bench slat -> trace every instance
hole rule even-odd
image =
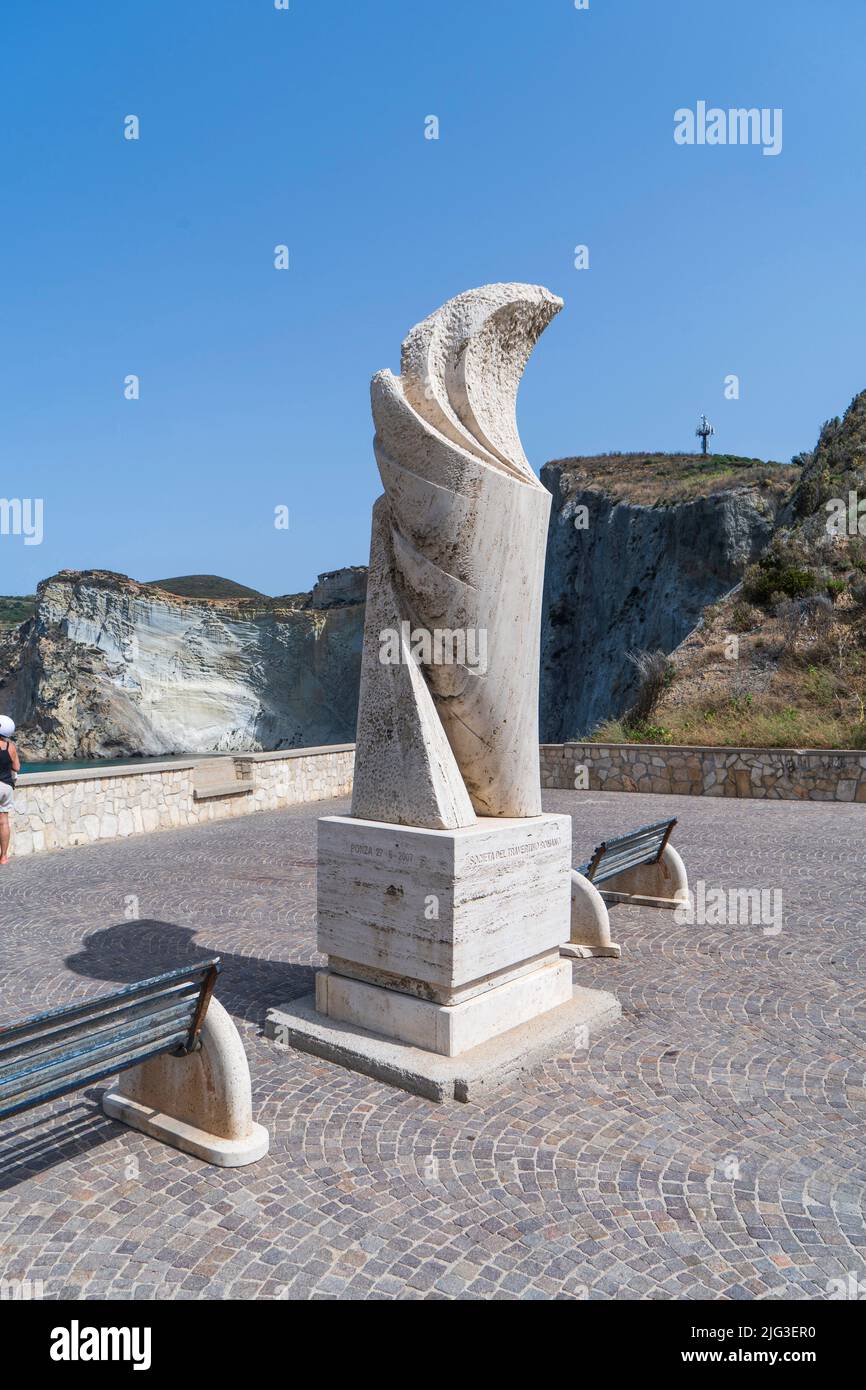
[[[638,828],[621,836],[612,838],[604,842],[602,847],[612,849],[621,844],[654,832],[665,832],[678,822],[674,819],[649,824]]]
[[[652,835],[620,844],[614,847],[605,847],[605,858],[611,859],[638,852],[644,853],[657,851],[665,837],[657,832]]]
[[[160,1055],[189,1052],[198,1046],[198,1036],[221,964],[217,957],[122,987],[112,993],[47,1011],[0,1030],[0,1119],[44,1103],[98,1080],[105,1079]]]
[[[49,1074],[56,1068],[114,1047],[122,1050],[127,1041],[138,1037],[147,1038],[155,1032],[174,1031],[184,1026],[188,1029],[193,1017],[195,1002],[195,998],[131,1023],[117,1024],[92,1035],[86,1034],[72,1040],[67,1045],[46,1050],[36,1050],[0,1066],[0,1098],[17,1082],[23,1084],[30,1075]]]
[[[193,1003],[200,997],[201,986],[194,982],[172,986],[163,994],[125,1000],[113,1008],[107,1009],[90,1019],[77,1019],[64,1027],[52,1027],[50,1031],[33,1035],[0,1047],[0,1073],[6,1068],[8,1062],[16,1056],[25,1057],[34,1051],[53,1051],[67,1043],[71,1045],[76,1038],[95,1035],[124,1021],[148,1016],[186,1001]]]
[[[599,857],[598,863],[607,864],[628,858],[639,858],[646,862],[657,856],[661,843],[660,838],[654,837],[653,839],[622,847],[611,853],[607,853]]]
[[[109,1060],[113,1054],[122,1055],[132,1046],[151,1045],[177,1035],[183,1038],[188,1032],[192,1014],[187,1008],[181,1012],[173,1011],[170,1015],[162,1016],[146,1027],[137,1027],[120,1030],[101,1040],[93,1042],[88,1046],[79,1047],[47,1060],[31,1061],[31,1064],[0,1078],[0,1101],[17,1091],[23,1091],[73,1072],[85,1069],[90,1061]]]
[[[649,856],[645,853],[636,853],[638,854],[620,856],[613,860],[604,859],[593,875],[593,881],[602,882],[634,868],[653,862],[655,856]]]
[[[631,868],[658,862],[677,821],[673,819],[640,827],[627,834],[603,842],[596,848],[591,859],[576,871],[593,882],[600,883]]]
[[[121,1058],[114,1058],[110,1063],[71,1079],[67,1078],[47,1090],[27,1093],[24,1097],[17,1093],[8,1103],[0,1103],[0,1120],[64,1096],[82,1087],[114,1076],[123,1071],[160,1056],[173,1049],[171,1045],[161,1044],[146,1049],[126,1054]],[[177,1045],[181,1046],[185,1035],[181,1033]]]
[[[628,852],[638,848],[658,847],[664,839],[664,832],[654,831],[652,833],[618,841],[615,845],[608,844],[598,847],[604,849],[605,856],[609,857]]]
[[[119,988],[111,993],[68,1005],[64,1005],[31,1017],[18,1024],[0,1028],[0,1045],[26,1035],[54,1020],[64,1022],[77,1016],[88,1014],[105,1006],[161,988],[171,982],[196,979],[200,982],[211,969],[219,965],[219,957],[214,957],[190,967],[181,967],[157,976]]]

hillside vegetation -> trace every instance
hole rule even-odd
[[[597,488],[612,498],[650,506],[675,505],[695,498],[744,486],[766,485],[790,491],[800,478],[800,467],[741,456],[662,453],[611,453],[603,455],[575,457],[552,461],[547,467],[567,470],[573,486],[583,484]]]
[[[0,632],[8,631],[28,620],[33,614],[36,604],[36,595],[28,596],[0,596]]]
[[[212,599],[263,599],[267,597],[258,591],[220,576],[210,575],[189,575],[147,582],[151,587],[155,587],[179,597]]]
[[[635,655],[646,667],[641,695],[628,717],[599,726],[592,736],[599,741],[635,741],[680,744],[831,748],[866,748],[866,394],[854,398],[843,419],[835,418],[823,426],[814,452],[798,457],[799,477],[774,538],[734,592],[705,611],[702,624],[669,658],[660,653]],[[856,507],[862,498],[864,515],[858,518]]]

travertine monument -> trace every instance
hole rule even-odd
[[[376,455],[385,493],[374,505],[352,814],[319,821],[318,944],[329,964],[317,977],[315,1007],[293,1005],[271,1014],[271,1031],[285,1040],[438,1098],[468,1095],[560,1044],[579,1025],[617,1015],[611,995],[573,988],[571,966],[558,949],[569,939],[571,818],[542,812],[538,747],[539,646],[544,557],[550,499],[523,455],[515,418],[516,392],[531,348],[563,303],[542,287],[501,283],[461,294],[413,329],[403,344],[400,376],[380,371],[371,383]]]
[[[473,825],[478,817],[536,817],[541,812],[538,754],[538,680],[543,569],[550,499],[524,457],[515,420],[516,391],[531,349],[563,303],[542,288],[502,284],[462,294],[415,328],[403,344],[400,378],[381,371],[371,383],[376,456],[385,492],[374,508],[357,741],[354,816],[450,831]],[[413,632],[463,634],[469,660],[430,659],[417,664],[409,648]],[[383,633],[399,633],[400,650],[383,653]]]

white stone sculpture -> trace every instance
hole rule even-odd
[[[528,354],[562,302],[541,287],[503,283],[461,294],[415,328],[403,343],[401,376],[381,371],[371,384],[376,456],[386,493],[374,506],[352,813],[319,821],[318,945],[329,966],[317,975],[315,998],[270,1011],[270,1035],[435,1099],[466,1099],[550,1052],[573,1049],[575,1037],[618,1016],[618,1004],[608,993],[573,989],[571,966],[559,953],[569,936],[571,817],[542,813],[538,737],[539,648],[543,571],[550,498],[526,462],[516,429],[515,396]]]
[[[416,327],[403,343],[400,377],[380,371],[371,384],[376,456],[385,492],[374,508],[352,811],[359,818],[450,830],[473,824],[477,816],[524,817],[541,812],[538,742],[539,645],[544,561],[550,498],[525,460],[514,417],[517,387],[532,347],[563,302],[537,285],[500,284],[462,293]],[[429,642],[420,664],[412,654],[414,632]]]

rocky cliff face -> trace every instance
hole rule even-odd
[[[696,627],[703,609],[740,582],[745,569],[767,545],[796,478],[796,471],[754,460],[684,460],[672,469],[669,456],[623,456],[606,460],[574,459],[547,464],[540,475],[553,497],[546,566],[541,675],[541,740],[554,743],[587,735],[600,721],[621,715],[634,701],[639,680],[627,652],[660,649],[670,653]]]
[[[158,587],[104,572],[62,572],[40,585],[34,617],[0,641],[0,707],[17,718],[27,756],[64,759],[178,752],[247,751],[354,740],[367,570],[357,567],[322,575],[311,593],[278,599],[178,597]],[[594,727],[629,710],[639,683],[628,651],[678,648],[700,622],[703,610],[733,588],[797,509],[800,470],[751,460],[664,455],[623,455],[553,462],[540,473],[553,498],[547,553],[541,660],[541,738],[548,743],[587,735]]]
[[[0,703],[18,722],[26,756],[58,759],[221,751],[252,751],[349,741],[354,738],[367,571],[355,568],[324,575],[310,594],[270,600],[186,599],[111,573],[64,571],[40,584],[34,617],[0,646]]]
[[[672,743],[837,749],[866,749],[866,518],[856,510],[866,488],[866,390],[854,398],[844,416],[824,423],[814,451],[797,456],[801,471],[789,502],[781,512],[771,542],[744,576],[737,591],[705,612],[702,624],[678,648],[668,669],[668,680],[652,712],[652,727],[660,740]],[[813,787],[809,798],[826,799],[833,789]],[[856,788],[847,782],[849,800]]]

